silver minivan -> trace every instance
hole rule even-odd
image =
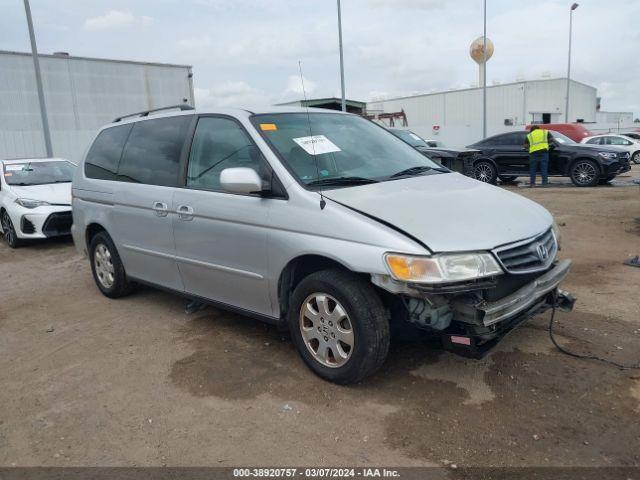
[[[556,260],[560,240],[550,212],[521,196],[447,170],[378,125],[359,116],[327,110],[271,107],[262,109],[201,111],[184,106],[170,110],[150,111],[119,118],[99,131],[76,173],[73,184],[73,238],[78,249],[89,257],[96,284],[103,294],[114,299],[128,294],[135,283],[148,284],[287,328],[304,362],[322,378],[342,384],[358,382],[375,371],[385,362],[392,332],[408,324],[439,338],[445,350],[480,358],[511,330],[529,317],[554,307],[572,308],[573,299],[557,287],[569,270],[570,260]]]

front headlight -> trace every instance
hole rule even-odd
[[[25,208],[32,209],[41,206],[45,206],[50,205],[48,202],[44,201],[25,198],[19,198],[15,200],[15,204],[16,203]]]
[[[612,152],[598,152],[598,155],[606,159],[607,159],[611,160],[616,158],[617,156],[617,154]]]
[[[430,257],[411,256],[393,253],[387,253],[384,258],[393,278],[400,281],[431,284],[448,283],[476,279],[501,274],[502,270],[492,255],[485,252],[475,253],[441,254]]]

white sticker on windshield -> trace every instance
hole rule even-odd
[[[421,141],[422,139],[417,135],[413,133],[410,133],[410,135],[414,140]]]
[[[6,171],[21,171],[26,166],[22,164],[15,165],[15,164],[11,165],[6,165],[5,168]]]
[[[322,134],[313,136],[294,138],[293,140],[309,154],[313,155],[317,155],[341,151],[342,150]]]

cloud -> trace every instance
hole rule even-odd
[[[120,28],[134,24],[134,16],[129,12],[125,12],[116,10],[112,10],[103,15],[89,18],[86,19],[84,23],[84,28],[88,30],[104,30]]]
[[[209,88],[195,88],[194,92],[196,107],[204,109],[231,107],[261,106],[271,104],[271,98],[262,92],[243,81],[228,81],[223,83],[217,84]]]
[[[375,7],[404,8],[427,10],[437,9],[445,6],[445,0],[367,0]]]
[[[141,16],[140,18],[140,22],[144,28],[152,25],[154,22],[154,18],[149,16]]]
[[[307,98],[311,94],[316,90],[317,86],[316,82],[312,81],[307,78],[294,75],[290,75],[287,80],[287,85],[285,90],[285,94],[289,94],[292,93],[301,96],[306,92]],[[303,86],[303,81],[304,83],[304,89]]]

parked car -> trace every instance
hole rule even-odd
[[[569,270],[570,260],[557,261],[558,237],[551,214],[541,206],[521,196],[443,169],[383,128],[359,116],[329,110],[273,107],[248,110],[145,112],[115,121],[100,130],[75,176],[73,187],[73,237],[79,251],[89,256],[95,284],[103,294],[114,299],[130,293],[133,282],[140,282],[289,328],[294,343],[307,365],[322,378],[343,384],[360,381],[382,365],[389,347],[391,326],[407,322],[440,337],[445,348],[466,355],[480,356],[490,350],[505,334],[530,317],[558,304],[570,309],[572,299],[557,288]]]
[[[387,129],[396,136],[404,141],[429,158],[436,161],[445,167],[461,173],[468,173],[472,171],[473,159],[479,152],[476,150],[447,148],[444,143],[439,140],[430,139],[426,140],[409,130],[391,128]]]
[[[577,123],[559,123],[555,124],[540,124],[539,126],[553,132],[558,132],[568,137],[576,142],[580,142],[582,139],[593,135],[583,124]],[[531,125],[528,125],[524,128],[527,132],[531,130]]]
[[[623,135],[632,139],[636,140],[640,140],[640,133],[634,132],[624,132]]]
[[[634,134],[603,134],[581,139],[581,143],[589,145],[611,145],[622,149],[629,152],[632,161],[636,164],[640,164],[640,134],[637,139],[632,136]]]
[[[0,229],[7,244],[12,248],[18,247],[27,239],[41,239],[70,234],[72,220],[71,209],[71,182],[76,165],[66,160],[55,158],[33,159],[0,160],[0,169],[3,173],[0,177]]]
[[[630,170],[629,153],[621,149],[607,146],[595,146],[577,143],[558,132],[552,132],[553,139],[550,145],[549,176],[569,177],[574,185],[581,187],[593,186],[610,181],[619,174]],[[506,182],[511,181],[520,176],[529,176],[529,155],[523,144],[528,132],[516,131],[492,136],[469,146],[481,151],[473,166],[473,178],[488,183],[495,183],[498,178]]]

